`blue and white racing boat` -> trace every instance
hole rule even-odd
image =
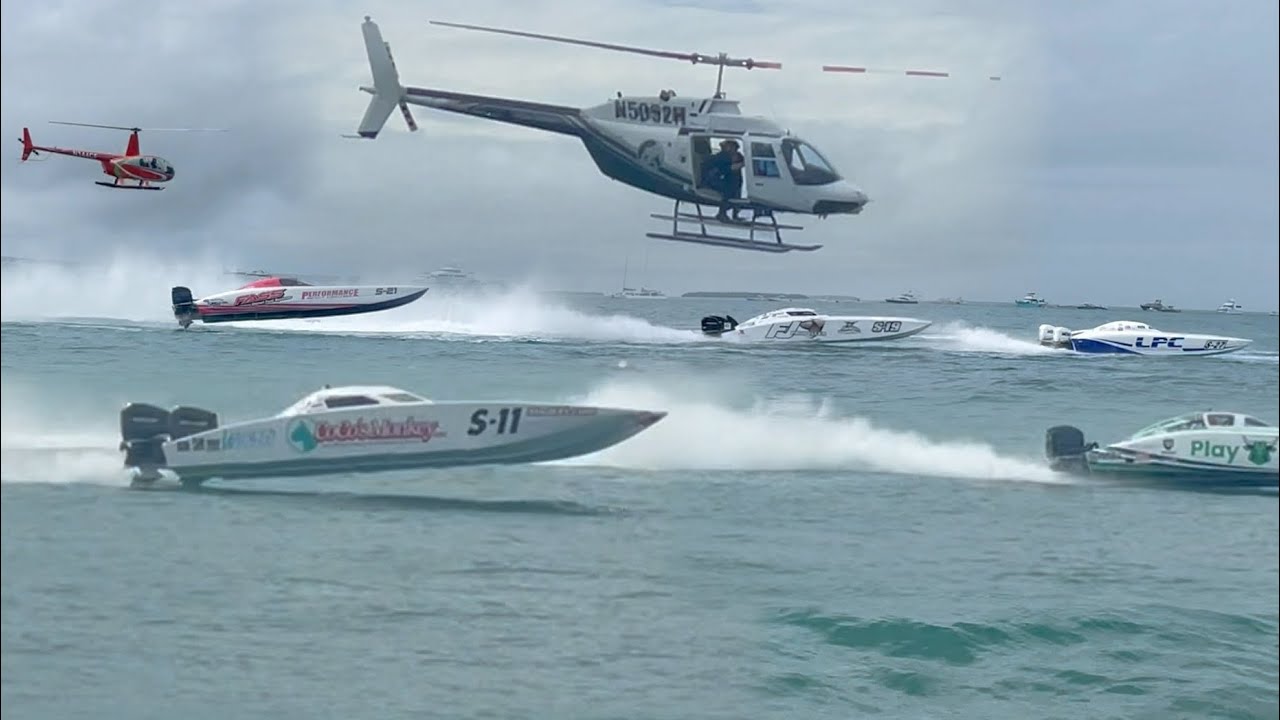
[[[1155,329],[1145,323],[1130,321],[1113,321],[1091,329],[1076,330],[1044,324],[1039,326],[1039,341],[1042,346],[1067,349],[1083,353],[1181,356],[1222,354],[1237,351],[1253,343],[1249,339],[1203,334],[1174,333]]]

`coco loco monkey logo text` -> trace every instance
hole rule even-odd
[[[416,441],[425,443],[434,438],[447,436],[437,421],[418,420],[411,416],[405,419],[369,418],[361,417],[334,422],[324,420],[310,421],[302,419],[295,421],[287,433],[290,443],[303,452],[308,452],[324,445],[338,445]]]

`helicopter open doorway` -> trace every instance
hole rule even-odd
[[[795,200],[796,177],[811,181],[815,176],[802,175],[806,168],[804,161],[808,155],[822,157],[801,141],[775,133],[735,133],[693,132],[688,135],[693,186],[698,202],[676,199],[672,215],[651,214],[652,218],[671,221],[670,233],[649,232],[646,237],[778,253],[793,251],[810,251],[819,249],[823,245],[800,245],[783,242],[781,230],[802,230],[802,226],[779,224],[773,214]],[[725,139],[737,142],[744,159],[739,195],[727,199],[729,208],[736,217],[741,211],[750,210],[750,218],[725,220],[704,213],[704,205],[718,208],[722,201],[722,193],[705,185],[704,166]],[[829,169],[830,183],[841,179],[822,159],[817,166]],[[692,212],[682,212],[681,203],[693,204]],[[780,165],[780,156],[789,166],[785,171]]]

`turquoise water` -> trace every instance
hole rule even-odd
[[[775,306],[747,301],[555,299],[519,291],[490,297],[437,297],[382,315],[242,327],[175,328],[163,290],[143,299],[117,288],[89,313],[56,283],[25,286],[5,279],[3,346],[3,711],[24,718],[543,718],[1275,718],[1278,711],[1277,498],[1071,482],[1046,471],[1041,456],[1043,430],[1065,421],[1104,441],[1189,409],[1215,407],[1279,420],[1276,317],[1189,312],[1156,316],[1133,309],[1100,312],[991,305],[803,304],[834,311],[911,315],[936,321],[925,334],[893,344],[862,348],[741,348],[702,339],[694,330],[704,314],[728,312],[741,319]],[[410,472],[224,484],[199,492],[130,492],[119,468],[117,412],[128,400],[206,406],[228,419],[270,414],[324,383],[389,383],[441,399],[535,399],[596,402],[670,411],[667,419],[630,441],[592,457],[541,466]],[[1033,342],[1040,322],[1079,327],[1127,317],[1169,328],[1251,337],[1256,345],[1236,355],[1179,360],[1079,356],[1041,349]]]

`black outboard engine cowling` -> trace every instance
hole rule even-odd
[[[1045,435],[1045,454],[1051,468],[1056,471],[1088,473],[1089,468],[1086,456],[1089,450],[1097,446],[1096,444],[1086,443],[1084,433],[1076,427],[1064,425],[1049,428]]]
[[[199,316],[192,293],[189,288],[182,286],[176,286],[171,289],[171,300],[173,312],[181,327],[186,328]]]
[[[127,467],[162,467],[167,463],[163,451],[163,443],[169,438],[170,428],[170,413],[159,407],[143,403],[129,403],[120,412],[121,441],[120,449],[127,453],[123,464]]]
[[[728,315],[723,316],[713,315],[703,317],[701,323],[702,333],[709,335],[719,335],[735,329],[738,323],[735,319]]]
[[[201,408],[186,406],[177,406],[169,413],[168,432],[172,439],[180,439],[198,433],[218,428],[218,416],[212,412]]]

